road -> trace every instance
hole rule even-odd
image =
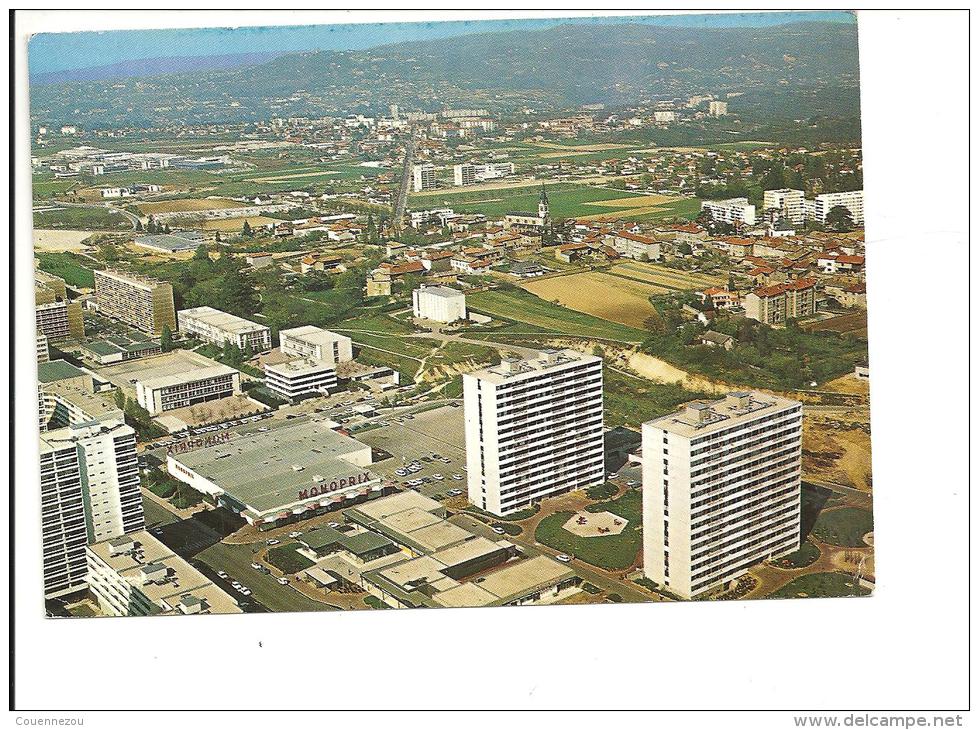
[[[195,560],[205,564],[215,571],[222,570],[229,574],[229,581],[236,580],[251,589],[253,593],[252,597],[272,612],[309,611],[328,611],[337,610],[333,606],[313,600],[289,586],[281,586],[274,577],[251,568],[251,562],[257,562],[255,554],[264,547],[263,543],[236,545],[219,542],[198,554]],[[226,582],[218,578],[215,582],[233,596],[238,596],[237,592]]]

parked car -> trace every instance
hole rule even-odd
[[[250,596],[252,593],[252,591],[246,587],[241,590],[242,595],[246,596]]]
[[[448,494],[451,496],[459,496],[463,494],[463,490],[457,488],[449,491]]]
[[[258,563],[254,562],[252,564],[251,562],[251,567],[256,570],[260,570],[262,566]]]
[[[300,531],[291,531],[288,536],[293,539],[300,537],[303,533]]]
[[[464,478],[461,474],[457,473],[453,473],[451,476],[451,479],[458,481],[463,479]]]
[[[438,453],[434,452],[430,456],[434,459],[441,460],[442,456]]]
[[[278,545],[281,542],[277,539],[271,538],[266,541],[266,544],[270,546]]]
[[[285,577],[281,577],[277,579],[277,582],[281,585],[288,585],[289,583],[289,579]]]
[[[330,522],[326,525],[329,527],[335,529],[339,528],[341,526],[340,523],[336,522]]]
[[[494,533],[502,535],[506,533],[505,529],[500,526],[494,526],[490,529],[492,529]]]
[[[231,584],[232,588],[238,590],[242,588],[242,584],[234,580]]]
[[[228,579],[228,575],[225,571],[221,570],[220,570],[216,573],[219,578],[224,579]]]
[[[572,561],[572,556],[565,554],[560,554],[556,556],[557,560],[564,563],[568,563]]]
[[[631,480],[627,481],[627,487],[633,488],[634,487],[638,486],[638,482],[635,480]]]
[[[444,480],[445,477],[440,473],[437,473],[432,475],[432,476],[435,480],[440,481]]]

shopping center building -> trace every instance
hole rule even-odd
[[[332,429],[331,422],[306,421],[244,434],[230,434],[223,442],[186,451],[176,448],[167,455],[168,472],[205,495],[213,502],[238,514],[250,524],[269,529],[381,496],[386,491],[380,479],[371,472],[372,452],[370,447]]]

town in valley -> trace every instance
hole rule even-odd
[[[78,617],[767,599],[870,595],[874,586],[865,238],[855,21],[722,28],[667,27],[621,19],[606,25],[568,24],[399,42],[360,50],[285,52],[224,67],[31,81],[32,180],[44,589],[48,615]]]

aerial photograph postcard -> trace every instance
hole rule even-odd
[[[857,16],[848,12],[788,12],[442,20],[419,11],[418,21],[40,33],[30,39],[28,62],[40,484],[20,484],[17,497],[40,504],[45,614],[64,618],[867,597],[875,586],[865,238]]]

